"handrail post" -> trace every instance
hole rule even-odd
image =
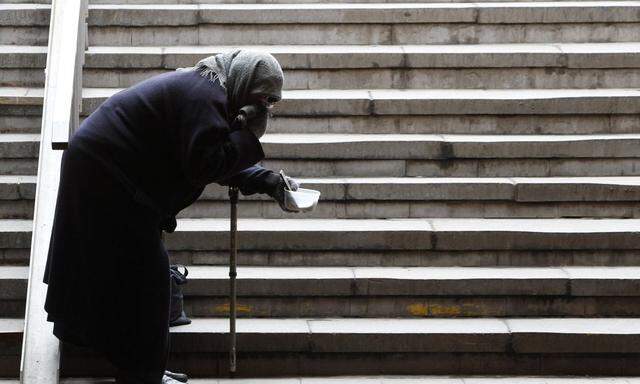
[[[41,141],[39,153],[36,191],[34,208],[27,295],[20,372],[21,384],[59,383],[60,347],[59,342],[52,332],[53,328],[51,323],[47,322],[47,315],[44,309],[47,287],[43,282],[52,228],[59,183],[62,152],[54,150],[67,148],[69,139],[78,125],[82,96],[82,68],[84,53],[86,49],[86,34],[87,0],[52,0],[50,22],[41,131]]]

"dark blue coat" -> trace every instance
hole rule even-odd
[[[229,133],[230,116],[225,92],[218,82],[213,83],[193,71],[175,71],[153,77],[112,96],[84,121],[74,139],[79,147],[95,158],[108,166],[119,179],[126,182],[144,199],[148,197],[155,206],[170,217],[195,201],[207,184],[214,182],[240,186],[244,194],[264,193],[279,180],[277,174],[258,166],[250,167],[265,157],[262,148],[256,137],[246,129]]]
[[[265,158],[260,143],[253,134],[246,130],[229,132],[230,117],[225,92],[217,82],[213,83],[192,71],[176,71],[152,77],[113,95],[83,121],[63,155],[60,184],[44,281],[48,286],[45,308],[54,324],[54,333],[62,340],[91,347],[104,352],[115,362],[144,366],[161,373],[167,350],[169,292],[168,256],[160,237],[160,226],[171,232],[174,226],[167,220],[195,201],[208,183],[239,186],[244,194],[265,193],[276,185],[280,175],[253,164]]]

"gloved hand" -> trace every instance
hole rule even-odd
[[[188,377],[186,374],[182,373],[176,373],[166,370],[165,369],[163,380],[165,376],[169,379],[172,379],[182,383],[187,383],[188,381]]]
[[[274,183],[274,187],[267,194],[277,201],[282,210],[288,212],[296,212],[298,211],[287,209],[284,203],[284,193],[285,189],[288,189],[282,175],[273,173],[278,179],[277,183]],[[292,178],[286,176],[287,180],[291,186],[291,190],[296,191],[300,185]]]

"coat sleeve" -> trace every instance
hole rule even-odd
[[[275,172],[257,165],[255,165],[237,173],[226,179],[220,181],[219,184],[239,187],[240,191],[244,195],[249,195],[257,193],[268,194],[273,192],[277,186],[280,180],[280,176]]]
[[[251,166],[264,158],[264,154],[261,144],[254,134],[247,130],[237,130],[230,133],[228,124],[215,101],[204,99],[190,100],[182,105],[177,138],[178,143],[178,155],[181,167],[188,181],[194,185],[204,185],[227,178]]]

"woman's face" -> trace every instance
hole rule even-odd
[[[257,104],[262,106],[268,110],[272,108],[275,103],[279,101],[279,98],[275,97],[271,95],[257,93],[250,95],[249,100],[247,100],[248,104]]]

